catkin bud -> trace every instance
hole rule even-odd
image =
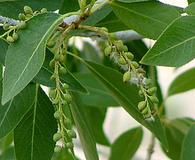
[[[132,72],[128,71],[124,73],[123,78],[123,82],[128,82],[131,78],[131,73]]]

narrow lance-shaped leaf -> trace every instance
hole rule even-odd
[[[195,68],[191,68],[193,69],[190,69],[180,75],[173,80],[169,88],[168,92],[169,96],[180,93],[191,90],[191,89],[195,89]]]
[[[174,67],[178,67],[187,63],[193,59],[195,58],[195,51],[194,53],[195,45],[195,34],[194,30],[195,26],[195,16],[184,16],[180,18],[179,18],[172,23],[163,33],[159,38],[155,44],[148,52],[143,58],[140,63],[151,65],[169,66]]]
[[[19,40],[15,43],[9,46],[6,56],[5,65],[5,74],[3,84],[3,90],[2,103],[4,104],[7,102],[25,88],[25,87],[34,77],[39,71],[44,61],[46,44],[47,40],[52,33],[55,28],[57,24],[61,22],[62,17],[57,14],[51,13],[46,14],[41,14],[31,19],[27,24],[27,29],[20,31],[19,36]]]
[[[32,106],[34,102],[35,92],[35,84],[29,84],[22,92],[15,97],[9,102],[4,105],[5,106],[0,105],[0,138],[4,137],[5,136],[11,131],[15,128]],[[0,93],[2,93],[2,84],[0,88]],[[0,96],[1,98],[1,94]]]
[[[127,26],[131,29],[133,29],[142,35],[148,37],[148,38],[157,39],[158,37],[169,24],[176,18],[180,16],[180,15],[177,11],[177,10],[170,6],[159,2],[152,1],[148,1],[149,2],[124,3],[120,2],[111,2],[110,4],[112,7],[114,12],[119,19]]]
[[[109,160],[120,160],[118,159],[124,160],[128,160],[132,159],[132,158],[139,147],[141,143],[141,141],[143,137],[143,131],[141,127],[137,127],[139,128],[134,128],[124,133],[119,137],[118,137],[112,145],[111,148],[111,154]]]
[[[195,125],[192,125],[192,126],[189,131],[184,140],[184,142],[182,148],[182,154],[181,159],[184,160],[194,160],[195,146],[195,135],[194,137],[195,133]]]
[[[88,125],[88,123],[85,116],[83,112],[84,112],[82,108],[83,107],[82,103],[79,98],[80,97],[75,94],[74,95],[74,100],[73,105],[69,108],[71,108],[72,115],[78,132],[79,133],[79,137],[83,148],[86,159],[87,160],[96,160],[100,159],[98,157],[95,140],[91,130]]]
[[[37,87],[37,92],[35,97],[35,101],[33,106],[31,109],[25,116],[14,131],[14,137],[15,151],[17,160],[47,160],[51,159],[53,152],[53,150],[55,143],[53,140],[53,134],[57,132],[57,125],[56,121],[53,116],[54,112],[54,109],[52,104],[47,96],[44,92],[44,91]]]
[[[70,53],[68,54],[70,54],[76,58],[77,58],[86,65],[89,69],[97,78],[108,90],[112,95],[125,110],[136,120],[155,134],[155,135],[168,150],[166,135],[165,136],[165,132],[164,127],[163,127],[157,114],[155,115],[154,116],[155,121],[148,121],[144,119],[142,114],[138,111],[137,105],[141,100],[138,94],[138,90],[136,86],[128,84],[123,82],[122,78],[123,78],[122,74],[108,67],[103,66],[92,62],[86,61]]]

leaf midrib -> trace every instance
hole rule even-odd
[[[159,20],[152,17],[150,17],[140,13],[133,10],[131,10],[125,7],[119,5],[113,2],[114,3],[110,3],[113,5],[128,11],[138,15],[142,17],[144,17],[148,19],[150,19],[159,23],[164,24],[162,25],[167,25],[167,23],[160,21]]]

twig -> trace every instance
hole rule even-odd
[[[154,152],[155,141],[155,137],[152,133],[151,141],[148,147],[147,153],[147,157],[146,160],[151,160],[153,152]]]

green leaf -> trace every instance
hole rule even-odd
[[[180,75],[173,80],[169,88],[168,93],[169,96],[180,93],[187,91],[188,91],[195,88],[195,68],[191,68],[193,69],[190,69]]]
[[[112,145],[111,148],[111,154],[109,160],[120,160],[118,159],[124,160],[128,160],[132,159],[132,158],[139,147],[141,143],[141,141],[143,137],[143,131],[141,127],[137,127],[139,128],[134,128],[124,133],[118,138],[115,141]]]
[[[141,63],[151,65],[169,66],[174,67],[178,67],[187,63],[193,59],[195,58],[194,48],[195,38],[195,34],[194,30],[195,24],[195,16],[182,16],[184,17],[179,18],[172,23],[164,32],[159,38],[155,44],[142,59]]]
[[[158,2],[147,2],[131,3],[111,2],[110,4],[112,7],[114,12],[119,19],[126,25],[131,29],[133,29],[142,35],[148,37],[148,38],[157,39],[157,38],[170,23],[175,19],[181,15],[177,12],[177,10],[172,7],[162,3]]]
[[[51,13],[46,14],[41,14],[31,19],[27,24],[27,29],[23,30],[19,33],[19,40],[15,43],[9,46],[6,56],[5,65],[5,74],[3,84],[3,92],[2,103],[4,104],[7,102],[25,88],[25,87],[34,77],[38,73],[41,68],[44,61],[45,55],[46,42],[49,37],[56,26],[58,24],[61,22],[61,17],[57,14]]]
[[[63,1],[59,11],[60,14],[64,14],[70,12],[76,11],[80,9],[79,8],[78,0],[61,0]]]
[[[13,132],[10,132],[9,134],[4,137],[0,139],[0,150],[3,152],[8,149],[13,142]]]
[[[184,9],[185,12],[190,15],[195,15],[195,2],[192,3]]]
[[[94,136],[96,142],[102,145],[104,145],[109,146],[110,144],[110,143],[104,132],[103,127],[104,121],[106,114],[106,109],[100,108],[93,106],[83,106],[83,112],[85,115],[86,119],[88,123],[88,125],[91,129],[92,133]]]
[[[82,103],[88,106],[94,106],[102,108],[102,107],[117,106],[118,106],[118,104],[115,100],[105,89],[99,81],[97,81],[95,77],[92,74],[88,73],[83,74],[79,73],[75,74],[74,74],[77,78],[78,79],[80,80],[82,84],[86,86],[86,87],[89,92],[89,94],[84,94],[86,95],[81,94],[80,96]],[[101,102],[100,100],[101,98]]]
[[[182,153],[181,160],[194,160],[195,146],[195,135],[194,137],[195,133],[195,125],[192,125],[189,131],[184,140],[184,142],[182,148]]]
[[[29,84],[24,90],[10,101],[4,105],[5,106],[0,105],[0,138],[4,137],[5,136],[9,133],[15,128],[32,106],[34,102],[35,90],[35,85],[33,84]],[[2,85],[0,88],[0,93],[2,93]],[[1,98],[1,94],[0,96]]]
[[[0,155],[0,160],[16,160],[14,151],[14,147],[11,147],[9,148],[4,152],[1,154]]]
[[[53,70],[49,65],[50,61],[53,59],[53,55],[49,52],[47,52],[44,63],[41,69],[37,75],[35,76],[33,80],[36,82],[49,87],[55,87],[55,82],[51,81],[50,78],[53,74],[54,71]],[[84,93],[88,93],[88,90],[82,84],[78,78],[76,78],[69,70],[66,75],[62,75],[61,74],[60,79],[63,83],[67,83],[70,87],[70,90],[75,91],[81,92]]]
[[[0,62],[1,64],[5,64],[5,58],[8,47],[8,45],[5,41],[1,40],[0,41]]]
[[[151,0],[117,0],[117,1],[125,3],[129,3],[140,2],[149,1],[153,1]]]
[[[165,121],[165,126],[167,138],[169,146],[169,150],[167,153],[165,150],[165,154],[170,158],[173,160],[177,160],[181,159],[181,155],[182,145],[185,137],[191,126],[192,126],[194,122],[195,121],[189,118],[179,118],[181,119],[176,119],[169,121]]]
[[[88,123],[84,115],[84,111],[82,109],[83,106],[82,103],[79,98],[80,97],[75,94],[74,95],[74,100],[72,107],[71,105],[71,110],[74,121],[76,125],[76,126],[79,136],[84,152],[86,159],[87,160],[99,160],[98,155],[96,147],[95,139],[90,128],[89,129]]]
[[[167,144],[165,132],[163,127],[158,116],[154,114],[154,121],[148,121],[144,120],[143,116],[138,110],[137,106],[138,104],[141,100],[139,96],[138,95],[138,90],[136,86],[125,83],[123,83],[123,75],[117,71],[107,67],[87,61],[85,61],[74,55],[70,53],[68,54],[70,54],[76,58],[77,58],[86,65],[89,69],[97,78],[108,90],[121,106],[137,121],[154,133],[156,137],[160,140],[163,145],[168,149]]]
[[[7,1],[1,2],[0,0],[0,15],[3,16],[12,18],[17,19],[18,19],[18,14],[25,11],[23,9],[25,5],[32,7],[33,10],[40,10],[42,8],[46,8],[50,11],[56,11],[60,6],[62,2],[62,0],[54,0],[56,1],[48,0],[29,0],[9,0],[11,1]]]
[[[37,93],[35,97],[35,100],[34,105],[31,109],[25,116],[14,131],[14,137],[15,151],[17,160],[47,160],[51,159],[53,153],[53,149],[55,144],[52,137],[53,137],[54,132],[55,134],[57,130],[57,125],[56,121],[53,116],[54,112],[54,109],[52,104],[46,94],[41,89],[37,87]]]
[[[61,153],[54,153],[54,154],[51,160],[64,160],[62,159],[69,160],[78,160],[74,158],[70,152],[65,149],[64,149],[59,152]]]
[[[189,4],[195,2],[195,0],[188,0],[188,2]]]

